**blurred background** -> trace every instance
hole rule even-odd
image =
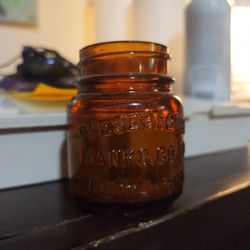
[[[191,0],[78,0],[71,1],[67,0],[40,0],[6,1],[2,0],[2,6],[15,2],[22,6],[22,2],[31,2],[34,6],[35,23],[31,26],[1,22],[1,15],[4,16],[4,12],[0,13],[0,66],[20,54],[23,46],[45,47],[55,50],[74,63],[78,63],[78,53],[80,48],[93,43],[117,40],[145,40],[162,43],[169,47],[172,58],[170,65],[170,74],[176,78],[177,82],[174,86],[175,93],[179,94],[190,93],[188,83],[186,71],[190,69],[192,61],[186,59],[186,55],[190,50],[190,40],[194,45],[201,44],[202,48],[209,47],[221,50],[221,46],[216,46],[216,41],[213,45],[213,37],[219,36],[217,43],[225,47],[230,46],[226,60],[231,61],[232,71],[228,72],[233,81],[228,83],[227,89],[239,90],[246,100],[249,96],[249,84],[245,84],[250,80],[248,63],[250,35],[247,29],[250,22],[249,13],[249,0],[223,0],[199,1],[204,6],[198,6],[197,1],[192,2],[193,6],[189,7]],[[12,73],[17,65],[13,64],[0,70],[1,74]],[[210,37],[206,37],[206,41],[197,35],[201,29],[205,31],[201,34],[204,38],[205,32],[210,33]],[[223,21],[223,30],[231,31],[223,36],[218,28]],[[227,2],[229,7],[227,11],[224,6],[220,6],[220,2]],[[191,52],[190,57],[196,57],[199,52],[199,47],[197,52]],[[193,25],[196,21],[201,24],[200,30]],[[185,32],[194,26],[194,35],[189,32]],[[207,24],[215,28],[207,30]],[[219,13],[220,17],[216,16],[215,10]],[[240,85],[232,85],[236,82],[241,83]],[[230,12],[230,17],[225,16]],[[209,21],[205,21],[208,16]],[[200,17],[197,13],[201,13]]]
[[[170,65],[170,74],[176,78],[177,82],[174,86],[175,93],[183,95],[185,91],[185,76],[187,63],[186,58],[188,42],[186,39],[194,39],[186,34],[188,24],[193,27],[192,21],[195,22],[195,18],[192,20],[187,19],[187,6],[190,5],[191,0],[81,0],[67,1],[69,0],[25,0],[31,2],[35,5],[35,25],[25,26],[1,22],[1,10],[0,13],[0,65],[8,61],[20,53],[23,46],[29,45],[49,48],[54,49],[60,53],[69,60],[74,63],[78,63],[78,53],[80,48],[93,43],[117,40],[145,40],[163,43],[169,47],[172,58]],[[231,46],[231,50],[227,52],[229,60],[232,59],[230,76],[232,76],[232,86],[227,87],[242,92],[238,95],[243,95],[245,99],[249,98],[250,88],[246,82],[250,82],[250,78],[248,60],[250,54],[249,50],[250,32],[246,29],[250,23],[249,12],[249,0],[224,0],[221,2],[228,2],[231,8],[230,13],[230,20],[227,20],[228,24],[225,28],[229,27],[231,39],[216,41],[222,43],[226,46]],[[220,18],[216,17],[211,6],[217,7],[217,11],[223,11],[218,4],[219,0],[206,1],[202,0],[206,12],[193,1],[193,10],[202,13],[203,17],[198,17],[197,22],[204,21],[205,15],[211,16],[210,21],[212,26],[214,18],[214,23],[220,25],[221,20],[225,19],[225,12],[220,12]],[[12,66],[0,70],[0,73],[5,74],[13,72],[15,68],[15,64],[10,65]],[[220,32],[213,29],[209,37],[220,36]],[[209,46],[210,42],[208,38],[207,44],[202,46]],[[6,2],[16,1],[2,1],[2,5]],[[235,82],[242,83],[233,86]],[[24,0],[15,2],[26,2]]]
[[[118,40],[144,40],[161,43],[169,47],[172,58],[170,62],[170,75],[175,77],[174,93],[182,97],[186,121],[186,156],[188,157],[245,147],[250,139],[250,66],[249,62],[250,54],[250,0],[115,0],[0,0],[0,75],[3,77],[9,74],[15,74],[17,67],[22,61],[21,55],[24,46],[41,47],[57,51],[61,56],[76,65],[79,60],[79,50],[85,46],[94,43]],[[0,90],[0,145],[1,149],[0,158],[0,188],[52,180],[66,176],[66,163],[65,134],[67,121],[66,116],[66,102],[77,92],[67,92],[39,84],[39,94],[34,92],[25,96],[7,96]],[[65,97],[63,106],[56,106],[58,97]],[[49,50],[47,60],[48,65],[55,54]],[[25,170],[16,172],[21,161],[26,166]],[[12,152],[19,152],[14,159]],[[42,95],[47,98],[41,99],[36,97]],[[27,129],[36,128],[36,132]],[[42,152],[43,161],[40,161]]]
[[[70,61],[77,63],[79,58],[78,57],[79,49],[89,44],[99,42],[117,40],[147,40],[162,43],[169,46],[173,58],[171,62],[171,74],[176,77],[178,84],[175,85],[177,93],[181,94],[183,90],[184,56],[184,19],[185,1],[183,0],[114,0],[76,0],[72,1],[66,0],[36,0],[37,6],[36,5],[37,16],[37,24],[33,27],[24,27],[12,25],[0,24],[0,64],[4,63],[19,54],[24,46],[30,45],[55,49]],[[15,68],[15,64],[9,67],[4,69],[4,73],[11,73]]]

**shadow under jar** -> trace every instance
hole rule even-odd
[[[70,188],[73,193],[81,197],[94,202],[109,203],[138,204],[162,199],[173,200],[182,192],[184,156],[184,145],[183,141],[184,125],[182,105],[179,100],[171,94],[171,86],[173,79],[167,76],[169,55],[167,47],[156,43],[137,41],[118,41],[91,45],[82,49],[80,53],[80,61],[79,65],[81,77],[78,84],[79,92],[77,96],[73,98],[68,107],[68,119],[69,123],[68,140]]]

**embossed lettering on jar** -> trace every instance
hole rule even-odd
[[[106,203],[141,203],[163,199],[173,200],[182,192],[184,147],[183,138],[184,126],[182,106],[179,100],[171,94],[171,86],[174,80],[167,75],[169,54],[167,47],[156,43],[132,41],[121,41],[96,44],[83,48],[80,52],[80,68],[81,78],[78,83],[79,93],[71,102],[68,107],[68,119],[70,127],[68,133],[69,168],[70,178],[70,187],[72,192],[79,196],[92,201]]]

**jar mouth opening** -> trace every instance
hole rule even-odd
[[[167,46],[162,45],[157,43],[144,41],[115,41],[111,42],[99,43],[87,46],[80,51],[80,60],[79,64],[80,74],[81,77],[87,76],[100,75],[110,75],[112,74],[117,76],[127,74],[127,75],[136,74],[146,75],[149,74],[154,74],[167,75],[169,58],[168,50]]]
[[[111,55],[123,53],[134,54],[139,54],[144,53],[142,54],[153,53],[158,54],[158,56],[167,57],[168,60],[170,57],[168,53],[168,47],[159,43],[144,41],[133,41],[127,40],[129,41],[115,41],[99,43],[93,44],[85,47],[80,50],[80,61],[84,60],[84,61],[88,60],[97,56],[102,56],[111,54]]]
[[[164,59],[169,60],[170,58],[169,54],[164,53],[160,52],[142,51],[131,51],[132,50],[128,51],[111,52],[99,53],[98,54],[86,57],[80,59],[80,64],[84,64],[88,62],[93,60],[97,60],[103,58],[112,56],[114,58],[130,57],[143,58],[160,58]]]

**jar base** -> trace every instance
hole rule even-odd
[[[75,196],[82,199],[95,203],[109,204],[116,205],[137,205],[151,203],[157,201],[164,201],[170,203],[179,197],[182,194],[184,176],[183,171],[175,176],[168,186],[163,189],[155,188],[150,190],[152,191],[147,193],[145,192],[147,191],[139,193],[134,191],[129,193],[120,192],[120,193],[115,192],[113,193],[111,192],[107,194],[95,192],[91,192],[78,182],[74,181],[71,181],[70,186],[70,192]]]

